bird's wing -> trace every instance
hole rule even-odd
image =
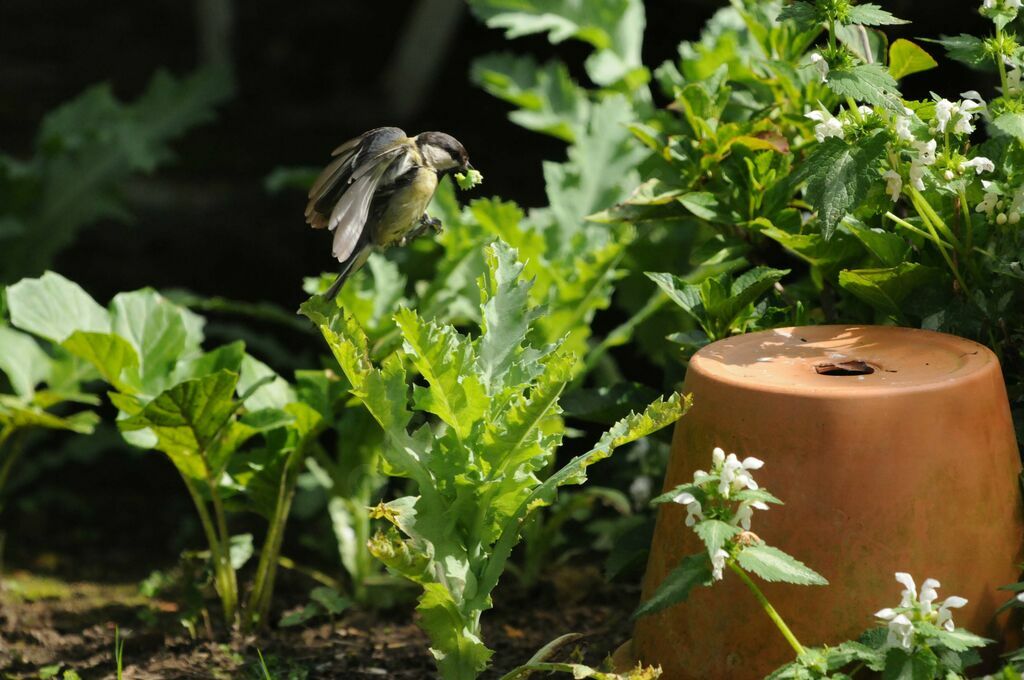
[[[308,223],[315,228],[323,228],[328,226],[330,216],[345,192],[357,178],[352,175],[365,164],[371,170],[375,167],[380,155],[389,149],[400,145],[407,140],[406,134],[401,129],[394,127],[382,127],[367,132],[337,147],[332,154],[335,158],[320,174],[309,192],[305,215]]]
[[[353,182],[345,191],[331,213],[327,224],[328,228],[335,231],[332,253],[340,261],[345,261],[352,253],[365,227],[371,204],[380,182],[391,166],[406,153],[404,145],[382,152],[374,157],[363,162],[353,174]]]

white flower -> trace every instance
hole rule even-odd
[[[1015,96],[1019,94],[1021,90],[1021,71],[1015,68],[1007,72],[1007,85],[1005,94],[1009,96]]]
[[[824,140],[833,137],[844,138],[845,133],[842,121],[832,115],[826,110],[822,109],[809,112],[804,116],[819,123],[814,128],[814,133],[818,142],[824,142]]]
[[[1021,602],[1024,603],[1024,592],[1021,592],[1016,595],[1016,599]]]
[[[726,561],[729,557],[729,553],[722,549],[719,549],[711,556],[713,580],[722,580],[723,576],[723,572]]]
[[[957,106],[951,101],[944,99],[940,99],[936,102],[935,109],[935,117],[938,131],[945,132],[948,124],[952,118]]]
[[[901,594],[901,607],[909,607],[914,605],[917,600],[917,592],[915,583],[913,578],[909,573],[901,572],[895,572],[895,580],[905,587]]]
[[[964,598],[956,596],[950,596],[945,599],[939,608],[937,618],[935,623],[948,631],[952,631],[956,628],[949,610],[955,608],[960,608],[967,604],[968,600]]]
[[[724,450],[720,447],[715,447],[713,450],[713,465],[716,467],[720,466],[724,463],[726,456]]]
[[[973,168],[978,175],[984,172],[995,172],[995,165],[990,159],[979,156],[966,161],[962,162],[959,167],[961,171],[965,171],[967,169]]]
[[[705,483],[711,476],[710,474],[703,470],[696,470],[693,476],[694,484],[699,486]]]
[[[755,489],[760,488],[748,472],[763,467],[763,461],[753,457],[748,457],[740,461],[734,453],[730,453],[722,465],[720,475],[719,492],[722,497],[727,499],[733,491],[738,491],[744,488]]]
[[[932,610],[932,603],[938,598],[937,589],[941,585],[939,581],[930,578],[925,580],[921,587],[920,594],[918,598],[919,606],[922,615],[928,615]]]
[[[945,99],[939,99],[935,106],[935,116],[937,131],[946,132],[951,121],[955,121],[952,131],[957,134],[969,134],[974,131],[973,118],[977,113],[985,109],[984,102],[976,91],[962,93],[965,98],[957,104]]]
[[[899,647],[907,651],[911,651],[913,647],[914,631],[913,623],[903,614],[898,614],[889,622],[888,627],[889,631],[886,644],[891,647]]]
[[[937,143],[935,139],[932,139],[927,142],[915,141],[912,145],[918,153],[918,162],[923,165],[930,166],[936,162],[936,155]]]
[[[975,210],[976,212],[983,213],[990,217],[992,213],[996,208],[999,200],[999,195],[993,191],[988,191],[988,188],[993,184],[990,182],[983,179],[982,185],[986,192],[982,201],[977,204]]]
[[[829,72],[829,67],[828,63],[820,53],[816,52],[810,56],[811,63],[819,73],[822,83],[826,83]]]
[[[769,506],[765,503],[761,501],[744,501],[738,508],[732,522],[733,526],[739,526],[745,531],[749,531],[751,526],[751,520],[754,509],[765,511],[769,510]]]
[[[704,520],[701,504],[692,494],[684,492],[671,499],[676,503],[685,506],[687,511],[687,517],[685,521],[686,525],[690,527],[694,526],[696,523]]]
[[[902,192],[903,182],[901,175],[894,170],[890,169],[883,176],[887,183],[886,191],[893,202],[898,201]]]
[[[951,181],[954,180],[956,176],[954,172],[947,168],[943,174],[943,176],[947,181]]]
[[[909,172],[909,178],[913,187],[922,192],[925,188],[923,179],[926,169],[919,161],[915,160],[911,165]]]
[[[643,505],[650,499],[653,483],[651,477],[647,475],[641,475],[634,479],[629,488],[629,492],[635,503],[639,505]]]
[[[905,141],[912,141],[913,137],[910,126],[911,127],[913,111],[908,108],[904,108],[904,115],[896,115],[895,124],[894,128],[897,136]]]

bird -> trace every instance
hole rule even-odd
[[[366,132],[338,146],[332,153],[334,160],[324,168],[310,189],[305,214],[307,223],[316,229],[328,229],[334,233],[332,253],[342,265],[337,278],[324,294],[327,299],[334,299],[348,278],[364,264],[372,251],[398,245],[405,245],[431,228],[439,232],[442,224],[425,212],[442,176],[473,170],[465,147],[451,135],[435,131],[423,132],[411,138],[398,127],[380,127]]]

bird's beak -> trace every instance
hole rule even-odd
[[[473,165],[471,163],[467,161],[466,165],[465,163],[464,171],[473,170],[475,169]]]

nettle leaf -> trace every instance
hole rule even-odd
[[[415,387],[414,400],[417,408],[435,414],[456,431],[460,439],[467,439],[472,428],[488,410],[488,398],[483,386],[473,371],[475,358],[470,344],[452,326],[426,322],[413,311],[404,308],[395,313],[395,320],[402,333],[406,352],[419,372],[428,383],[428,388]]]
[[[914,42],[901,38],[894,41],[889,48],[889,71],[894,80],[898,81],[909,75],[937,68],[938,64],[930,54]]]
[[[741,567],[757,575],[768,582],[783,582],[800,585],[827,585],[828,581],[822,576],[795,558],[776,548],[765,545],[754,545],[743,548],[737,556],[737,560]]]
[[[847,15],[844,23],[868,26],[897,25],[906,24],[910,22],[898,18],[878,5],[871,3],[866,3],[851,6]]]
[[[837,138],[830,138],[819,144],[807,159],[795,171],[792,176],[794,182],[807,181],[806,198],[817,210],[823,236],[828,240],[832,237],[840,221],[864,199],[872,183],[878,179],[877,164],[884,154],[887,141],[885,132],[878,132],[853,144]]]
[[[31,400],[35,393],[36,386],[49,378],[52,363],[49,357],[31,336],[4,325],[0,324],[0,371],[6,374],[15,394],[26,400]]]
[[[947,57],[976,69],[994,66],[985,46],[985,42],[976,36],[964,34],[957,36],[944,36],[937,40],[931,41],[941,44],[946,50]]]
[[[162,393],[143,407],[140,412],[118,422],[119,428],[125,431],[150,429],[156,437],[155,448],[168,455],[182,474],[193,479],[205,479],[209,468],[206,457],[238,407],[233,398],[239,375],[226,371],[220,371],[211,375],[183,382]]]
[[[677,567],[670,572],[651,597],[640,605],[633,615],[634,619],[656,613],[687,600],[691,591],[697,586],[710,584],[712,576],[710,560],[707,553],[702,552],[684,558]]]
[[[999,115],[991,122],[997,129],[1006,134],[1019,140],[1024,140],[1024,114],[1009,112]]]
[[[711,519],[700,522],[694,526],[694,530],[704,543],[708,550],[709,555],[715,554],[719,550],[733,537],[740,533],[740,529],[724,521]]]
[[[565,64],[554,60],[540,66],[532,57],[507,54],[492,54],[473,61],[471,79],[490,94],[520,108],[509,114],[509,119],[524,128],[550,135],[571,143],[585,126],[588,118],[590,102],[586,93],[571,77]]]
[[[817,9],[812,3],[801,0],[795,0],[795,1],[783,7],[778,16],[778,21],[784,21],[788,20],[793,21],[802,26],[807,26],[822,23],[826,18],[820,15]]]
[[[885,665],[882,675],[882,680],[929,680],[937,676],[939,662],[938,657],[926,646],[909,653],[900,648],[889,649],[885,658]]]
[[[899,91],[895,78],[880,64],[860,64],[847,68],[837,68],[830,71],[827,80],[829,86],[839,97],[851,97],[856,100],[902,112],[902,105],[898,100]]]
[[[57,343],[62,342],[77,330],[110,333],[111,322],[109,313],[102,307],[77,284],[54,272],[46,272],[40,278],[24,279],[6,289],[11,322],[14,326]]]
[[[903,308],[901,303],[916,289],[935,282],[940,279],[940,272],[934,268],[912,262],[903,262],[895,267],[876,269],[846,270],[839,273],[839,283],[841,287],[888,316],[897,319],[903,319]]]

